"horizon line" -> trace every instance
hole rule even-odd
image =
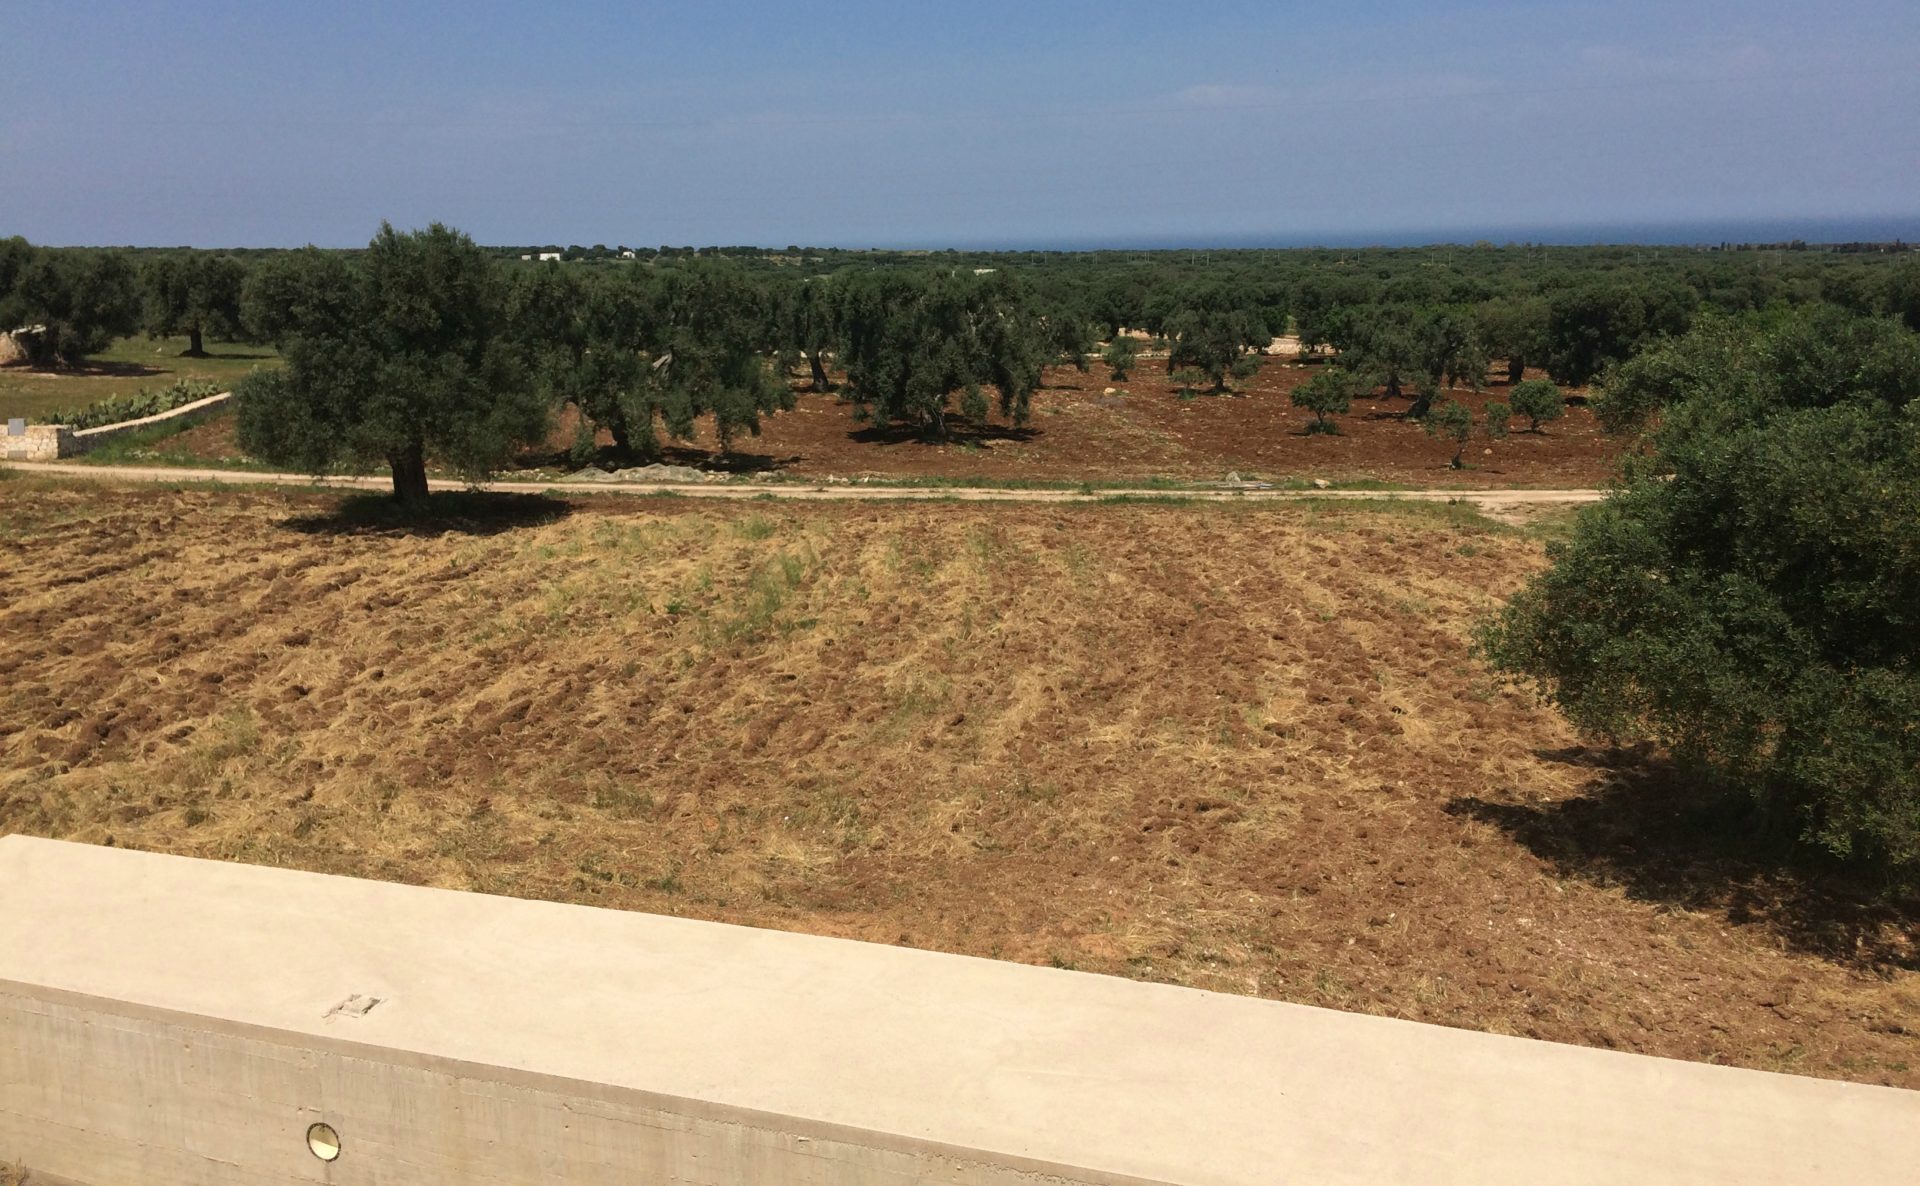
[[[1269,231],[1186,234],[1156,232],[965,239],[937,244],[927,240],[887,240],[864,243],[787,243],[806,251],[965,253],[1000,254],[1293,250],[1384,250],[1430,248],[1585,247],[1589,248],[1763,246],[1799,242],[1811,248],[1851,244],[1920,245],[1920,213],[1852,216],[1803,216],[1605,221],[1300,232]],[[319,246],[331,250],[355,250],[365,243],[229,244],[207,247],[184,243],[47,243],[30,240],[40,247],[148,250],[267,251]],[[660,244],[641,247],[630,241],[619,246],[647,251],[749,249],[782,254],[788,247],[744,243]],[[558,245],[555,240],[483,241],[476,237],[476,244],[491,249]],[[565,247],[587,246],[574,240]]]

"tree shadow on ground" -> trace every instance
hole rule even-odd
[[[803,462],[805,457],[797,454],[781,457],[766,453],[734,451],[722,453],[681,446],[669,446],[662,449],[659,460],[666,464],[689,466],[712,472],[735,474],[765,473],[780,470]]]
[[[1920,895],[1840,864],[1794,839],[1791,828],[1768,827],[1748,796],[1708,790],[1672,762],[1643,750],[1577,747],[1536,753],[1542,759],[1595,770],[1596,776],[1583,795],[1556,801],[1504,802],[1463,795],[1448,802],[1447,813],[1490,822],[1553,867],[1557,875],[1623,889],[1630,898],[1687,910],[1718,914],[1734,925],[1764,927],[1793,949],[1863,969],[1920,971]]]
[[[594,469],[609,471],[658,464],[683,466],[719,474],[760,474],[780,471],[806,461],[803,455],[778,456],[767,453],[733,451],[721,453],[690,446],[667,446],[651,456],[639,456],[610,445],[597,446],[590,458],[582,460],[566,449],[552,449],[522,454],[513,463],[515,469],[556,469],[567,471]]]
[[[1030,442],[1043,435],[1041,430],[1029,426],[1017,427],[990,424],[984,426],[950,423],[945,440],[928,438],[918,426],[897,424],[870,424],[850,431],[847,438],[858,443],[888,446],[916,444],[925,445],[952,445],[990,450],[992,441]]]
[[[348,496],[330,513],[292,517],[281,524],[286,529],[310,535],[357,536],[361,535],[430,536],[453,534],[484,536],[556,522],[573,511],[568,502],[544,495],[481,491],[434,492],[422,505],[405,505],[387,495],[365,494]]]
[[[23,363],[12,363],[5,367],[6,371],[34,376],[66,378],[145,378],[169,373],[166,369],[133,362],[87,360],[76,365],[45,365],[39,366]]]

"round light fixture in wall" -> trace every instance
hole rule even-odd
[[[306,1134],[307,1146],[314,1156],[325,1162],[332,1162],[341,1155],[341,1142],[337,1131],[330,1125],[323,1122],[311,1125]]]

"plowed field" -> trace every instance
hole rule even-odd
[[[71,487],[19,478],[0,483],[0,830],[841,935],[1186,984],[1534,1037],[1912,1087],[1920,1086],[1920,967],[1913,910],[1819,875],[1744,862],[1736,833],[1653,755],[1590,747],[1524,694],[1500,687],[1468,653],[1470,625],[1544,561],[1538,540],[1444,506],[887,506],[501,500],[490,514],[406,530],[371,525],[333,494]]]

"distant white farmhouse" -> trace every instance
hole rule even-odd
[[[563,257],[563,253],[558,251],[552,252],[540,252],[537,257],[539,261],[560,261]]]

